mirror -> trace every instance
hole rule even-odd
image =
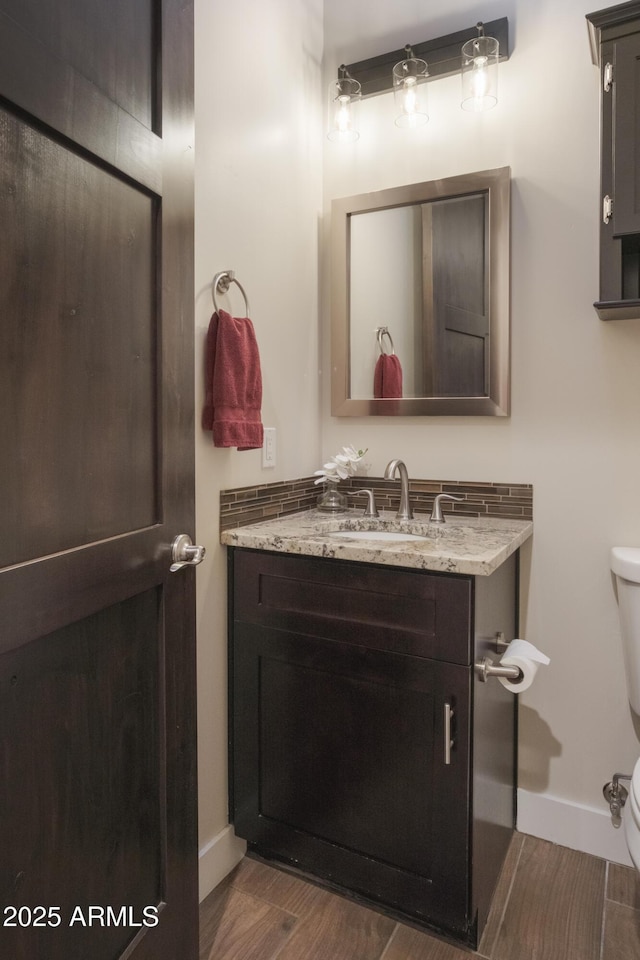
[[[506,416],[509,412],[509,317],[510,169],[506,167],[333,200],[332,209],[332,414],[336,416],[461,415]]]

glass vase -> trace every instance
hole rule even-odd
[[[339,491],[337,482],[327,481],[324,486],[324,490],[318,499],[317,506],[319,510],[326,512],[337,513],[346,511],[348,508],[347,496]]]

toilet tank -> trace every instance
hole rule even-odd
[[[614,547],[611,551],[611,570],[615,574],[625,669],[629,702],[635,713],[640,715],[640,548],[628,547]]]

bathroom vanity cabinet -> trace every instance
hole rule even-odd
[[[495,680],[483,684],[474,674],[473,661],[495,653],[496,633],[515,636],[516,553],[489,576],[458,575],[248,549],[229,549],[231,816],[236,832],[258,856],[282,862],[393,914],[421,922],[474,946],[482,929],[514,824],[514,696]]]
[[[601,170],[600,283],[599,300],[594,305],[601,319],[640,319],[640,125],[637,120],[640,113],[640,1],[620,4],[588,15],[592,55],[601,72]]]

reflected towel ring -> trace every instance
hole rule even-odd
[[[387,327],[385,326],[376,328],[376,337],[381,354],[386,355],[395,355],[395,350],[392,338]],[[385,352],[382,341],[385,336],[387,337],[391,348],[390,354]]]
[[[231,282],[235,283],[239,288],[244,298],[246,309],[246,315],[248,318],[250,312],[247,294],[242,286],[235,276],[235,272],[231,270],[226,270],[218,273],[214,276],[212,286],[212,294],[213,302],[216,312],[219,310],[216,300],[216,291],[227,294]]]

